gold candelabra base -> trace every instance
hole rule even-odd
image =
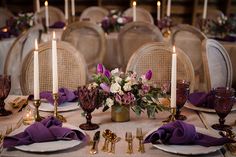
[[[33,103],[35,107],[35,113],[36,111],[35,116],[35,121],[39,121],[38,122],[42,120],[43,119],[45,119],[39,115],[39,109],[38,109],[41,103],[40,99],[37,100],[34,100]]]
[[[166,123],[173,122],[177,119],[175,118],[176,112],[176,108],[171,108],[171,115],[166,119],[168,120],[164,120],[163,123]]]
[[[59,114],[57,108],[58,110],[58,100],[59,96],[58,98],[58,93],[54,93],[53,95],[54,103],[54,117],[55,117],[62,122],[67,122],[66,118],[62,115]]]

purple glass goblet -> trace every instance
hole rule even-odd
[[[233,88],[223,87],[219,87],[215,89],[214,90],[215,95],[214,98],[214,108],[216,112],[219,117],[219,124],[213,124],[212,127],[213,128],[217,130],[223,130],[232,129],[232,127],[223,123],[225,123],[225,118],[230,112],[232,108],[235,101],[235,95],[234,97],[235,90]]]
[[[4,101],[7,97],[9,94],[11,87],[11,76],[7,75],[0,75],[0,116],[6,116],[11,114],[11,111],[9,111],[5,110],[5,105]]]
[[[80,87],[78,90],[78,96],[80,105],[83,110],[85,114],[86,119],[86,123],[81,124],[79,127],[84,130],[94,130],[99,128],[99,125],[95,124],[91,122],[92,116],[91,114],[95,109],[100,107],[99,104],[100,101],[98,100],[99,98],[99,90],[97,88],[93,89],[89,89],[85,87]]]
[[[189,93],[190,89],[189,91],[190,82],[186,80],[178,80],[177,82],[176,97],[177,95],[176,102],[176,112],[175,119],[180,120],[186,120],[187,118],[186,116],[182,115],[181,114],[181,108],[183,107],[187,100],[189,95]]]

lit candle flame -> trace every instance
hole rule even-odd
[[[157,5],[160,6],[161,4],[160,0],[159,2],[158,0]]]
[[[9,30],[7,28],[3,28],[2,30],[3,32],[7,32]]]
[[[133,1],[133,6],[136,6],[136,1]]]
[[[46,0],[44,4],[46,6],[48,6],[48,2]]]

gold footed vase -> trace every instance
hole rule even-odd
[[[130,107],[122,106],[124,105],[114,104],[116,105],[112,105],[111,110],[111,120],[115,122],[125,122],[130,121]]]

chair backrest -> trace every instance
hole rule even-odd
[[[49,18],[49,25],[52,25],[56,22],[60,21],[65,22],[65,16],[63,12],[59,9],[55,7],[51,6],[48,6]],[[44,23],[43,19],[44,21],[45,19],[45,7],[41,7],[40,10],[40,12],[35,14],[37,21],[35,22]]]
[[[85,85],[86,83],[86,66],[85,61],[82,55],[72,46],[68,43],[61,41],[57,42],[58,70],[58,81],[59,87],[65,87],[71,90],[76,90],[78,86]],[[40,91],[52,91],[52,56],[51,41],[49,42],[43,43],[39,45],[39,63]],[[34,62],[33,64],[34,56],[34,51],[32,50],[26,57],[23,64],[21,71],[21,85],[22,91],[24,95],[32,94],[34,89],[33,84],[33,76]]]
[[[171,68],[172,54],[173,52],[171,47],[170,47],[166,44],[158,42],[151,42],[142,46],[133,54],[128,63],[126,71],[135,71],[138,75],[139,76],[145,73],[147,70],[151,69],[153,72],[153,76],[151,80],[154,83],[162,84],[165,83],[169,83],[171,79]],[[193,91],[195,82],[194,73],[193,67],[191,62],[187,55],[180,49],[176,47],[177,61],[177,79],[182,79],[190,81],[190,90]]]
[[[22,65],[24,59],[32,49],[34,49],[35,44],[34,43],[36,38],[39,42],[40,41],[40,37],[43,29],[43,26],[38,24],[19,36],[14,42],[9,51],[6,58],[4,66],[4,73],[11,75],[11,82],[12,86],[11,90],[11,94],[22,94],[20,86],[20,72]]]
[[[154,24],[154,21],[152,15],[149,13],[151,12],[149,12],[143,8],[137,7],[136,10],[136,21],[148,22],[149,23]],[[124,16],[133,17],[133,8],[127,8],[129,9],[125,10],[123,14]]]
[[[14,16],[8,9],[0,7],[0,20],[1,18],[0,23],[0,28],[6,26],[6,22],[9,18]]]
[[[193,64],[196,82],[195,83],[195,90],[205,90],[204,74],[203,62],[202,57],[202,42],[207,38],[204,33],[203,33],[198,29],[193,26],[185,24],[181,24],[172,29],[174,30],[171,37],[171,41],[172,45],[175,45],[183,50],[188,56]]]
[[[208,40],[204,40],[203,47],[203,61],[206,74],[207,87],[208,91],[216,87],[231,87],[232,83],[232,79],[233,75],[232,66],[230,58],[227,52],[221,44],[215,40],[211,39],[206,39]]]
[[[62,35],[61,40],[64,41],[71,43],[79,52],[83,54],[88,65],[88,69],[95,67],[98,63],[102,63],[106,50],[106,45],[105,34],[101,27],[95,24],[90,22],[84,21],[81,22],[77,21],[67,26]]]
[[[123,65],[124,70],[130,58],[135,51],[141,46],[146,43],[154,41],[159,41],[157,42],[163,41],[163,37],[158,27],[149,23],[143,22],[133,22],[126,24],[120,31],[118,35],[118,45],[119,51],[121,54],[121,59],[120,64]]]
[[[106,16],[110,13],[109,12],[107,9],[100,7],[92,6],[94,7],[89,7],[83,11],[80,17],[80,21],[89,21],[93,23],[97,23],[96,24],[101,22],[105,16]]]

